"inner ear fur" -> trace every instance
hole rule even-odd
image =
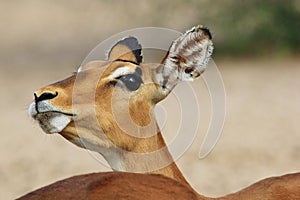
[[[117,42],[110,50],[108,54],[108,59],[109,61],[120,60],[124,60],[132,62],[139,64],[143,61],[142,51],[142,47],[139,43],[137,39],[137,38],[130,36],[131,37],[127,37]]]

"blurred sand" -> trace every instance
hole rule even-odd
[[[237,190],[267,176],[278,175],[290,172],[300,171],[300,137],[299,130],[300,102],[299,77],[300,71],[299,60],[292,60],[288,61],[230,61],[216,62],[222,73],[226,88],[227,98],[227,115],[226,122],[222,136],[213,152],[206,158],[202,160],[198,159],[199,148],[208,124],[209,112],[207,108],[209,104],[204,85],[201,81],[197,83],[203,91],[203,103],[200,107],[203,117],[197,138],[192,146],[179,161],[179,165],[188,179],[199,192],[212,196],[223,194]],[[1,150],[0,187],[1,199],[11,199],[37,188],[63,178],[78,174],[98,171],[109,170],[98,163],[89,153],[76,147],[57,135],[45,135],[27,115],[27,107],[31,100],[33,91],[43,85],[61,79],[72,71],[62,68],[59,73],[41,68],[33,74],[31,71],[21,74],[17,70],[0,74],[1,109],[2,113],[1,123],[2,127],[0,145]],[[166,134],[173,131],[169,129]]]
[[[185,15],[184,19],[176,7],[168,7],[168,12],[162,11],[157,15],[160,5],[152,7],[150,1],[138,1],[134,6],[104,1],[92,1],[71,4],[67,1],[2,1],[0,9],[0,27],[1,33],[0,62],[0,108],[1,112],[0,155],[0,199],[12,199],[40,187],[77,174],[110,170],[100,165],[87,151],[74,146],[58,135],[47,135],[27,116],[27,109],[33,97],[33,92],[40,87],[64,78],[72,73],[91,49],[97,44],[111,34],[131,28],[145,26],[156,26],[167,27],[182,31],[199,22],[198,8],[190,8],[188,4],[181,8]],[[198,159],[199,148],[206,132],[210,115],[210,103],[204,83],[200,80],[194,83],[199,89],[201,120],[197,138],[191,147],[178,162],[180,167],[193,186],[201,193],[210,196],[216,196],[235,191],[265,177],[300,171],[300,69],[300,58],[278,59],[271,55],[268,59],[254,60],[245,59],[215,60],[223,76],[227,95],[227,115],[223,133],[217,145],[211,154],[203,160]],[[173,126],[170,122],[163,129],[169,142],[173,136]],[[216,38],[222,36],[221,31],[214,28]],[[171,104],[171,98],[162,103]]]

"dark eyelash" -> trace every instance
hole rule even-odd
[[[120,59],[115,59],[117,60],[113,60],[115,61],[128,62],[133,64],[138,65],[138,63],[133,61]]]

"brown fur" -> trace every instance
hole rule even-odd
[[[115,172],[108,172],[106,173],[96,173],[77,176],[60,181],[30,193],[18,199],[21,200],[38,200],[42,199],[47,200],[58,199],[62,199],[66,200],[71,199],[85,200],[86,199],[90,200],[111,199],[150,200],[156,199],[163,200],[170,200],[174,199],[183,200],[197,200],[197,195],[185,187],[183,184],[161,175],[152,175]]]
[[[300,193],[300,173],[265,179],[238,192],[224,197],[216,198],[210,198],[199,195],[184,185],[178,182],[164,176],[152,174],[141,174],[112,172],[108,172],[104,173],[97,173],[75,176],[52,184],[39,189],[19,198],[19,200],[36,200],[43,199],[47,200],[54,199],[91,199],[131,199],[129,200],[140,199],[148,200],[157,199],[163,200],[178,199],[182,200],[187,199],[191,200],[193,199],[206,200],[210,199],[229,200],[295,200],[299,199]]]

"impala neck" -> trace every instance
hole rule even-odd
[[[158,133],[150,137],[141,139],[141,138],[136,139],[134,142],[135,145],[129,150],[124,150],[119,148],[113,149],[108,149],[101,152],[112,168],[115,171],[138,172],[143,173],[150,173],[161,174],[176,180],[186,185],[190,188],[191,187],[186,180],[178,168],[173,159],[170,153],[162,136],[160,130]]]
[[[107,161],[114,171],[134,172],[141,173],[151,173],[160,174],[174,179],[191,188],[190,186],[176,165],[167,147],[156,121],[153,105],[146,100],[142,99],[143,100],[131,100],[136,102],[130,104],[129,111],[130,115],[125,115],[126,112],[121,112],[114,115],[108,115],[102,116],[113,122],[117,121],[118,123],[112,126],[108,126],[104,124],[101,126],[105,134],[114,145],[109,148],[104,147],[99,151]],[[120,106],[117,108],[122,111],[125,109]],[[113,113],[110,109],[108,113]]]

